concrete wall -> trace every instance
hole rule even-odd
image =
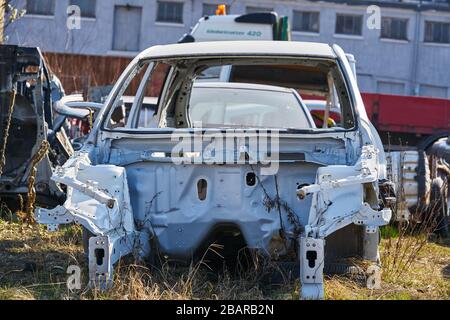
[[[161,23],[156,21],[156,0],[97,0],[96,18],[81,18],[81,30],[67,30],[66,25],[66,10],[70,0],[56,0],[55,16],[46,17],[27,15],[8,29],[9,43],[41,47],[43,51],[96,55],[109,55],[132,56],[137,52],[120,52],[112,50],[113,32],[114,5],[142,6],[142,21],[140,35],[140,50],[156,44],[175,43],[202,16],[202,3],[232,3],[230,13],[243,14],[247,6],[271,7],[281,15],[293,17],[293,10],[307,10],[320,11],[320,33],[316,34],[293,32],[293,40],[337,43],[347,52],[354,54],[357,61],[358,80],[362,90],[366,92],[397,93],[409,95],[418,94],[426,95],[444,91],[450,99],[450,44],[434,44],[424,43],[424,20],[450,22],[450,12],[430,10],[420,12],[410,9],[381,7],[381,16],[400,17],[408,18],[408,41],[380,39],[380,30],[369,30],[364,19],[362,36],[335,35],[336,13],[356,13],[368,16],[366,12],[367,6],[359,6],[330,2],[279,0],[245,0],[241,1],[189,0],[176,0],[184,2],[183,24]],[[16,0],[17,7],[24,6],[24,0]]]

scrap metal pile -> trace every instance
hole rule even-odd
[[[0,126],[1,138],[0,161],[0,196],[1,200],[8,203],[12,208],[24,210],[28,218],[32,220],[35,202],[42,206],[52,207],[65,201],[65,188],[50,179],[56,167],[63,165],[74,152],[70,139],[66,133],[68,126],[67,117],[86,121],[89,112],[85,110],[72,109],[64,105],[67,101],[80,100],[80,96],[66,96],[58,79],[51,74],[39,49],[9,45],[1,45],[0,50]],[[22,203],[24,199],[28,202],[24,208],[18,208],[18,204]]]

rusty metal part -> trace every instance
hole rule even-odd
[[[34,207],[36,199],[35,181],[36,179],[37,167],[49,150],[50,146],[49,142],[47,140],[43,140],[38,150],[32,158],[32,162],[30,174],[28,180],[28,184],[27,203],[25,208],[24,217],[22,217],[23,222],[30,224],[35,224],[34,211]]]
[[[88,108],[89,114],[89,129],[92,130],[94,121],[93,122],[93,117],[94,111],[90,108]]]
[[[12,117],[14,109],[16,93],[16,90],[13,90],[11,93],[10,105],[9,105],[7,121],[3,134],[3,139],[2,148],[0,152],[0,176],[2,175],[4,166],[5,166],[6,162],[6,154],[5,156],[7,144]]]
[[[443,164],[439,164],[436,169],[439,171],[440,171],[444,173],[448,176],[450,177],[450,170],[449,166]]]

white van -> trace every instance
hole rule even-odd
[[[279,18],[276,12],[254,13],[239,15],[215,15],[202,17],[192,29],[190,33],[183,36],[178,43],[189,42],[221,41],[252,40],[287,40],[290,33],[288,30],[287,17],[283,17]]]

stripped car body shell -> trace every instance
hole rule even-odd
[[[15,205],[18,199],[30,198],[29,180],[34,170],[32,160],[47,140],[50,149],[36,165],[36,175],[32,179],[35,185],[36,201],[41,205],[53,206],[64,201],[64,192],[50,178],[55,167],[65,162],[74,152],[64,129],[59,126],[65,120],[53,114],[53,106],[65,93],[56,77],[50,73],[40,49],[35,47],[24,47],[13,45],[0,45],[0,103],[2,107],[0,114],[0,126],[2,151],[0,165],[0,198],[13,208],[23,210]]]
[[[55,181],[68,186],[67,202],[53,210],[37,209],[38,222],[52,226],[62,223],[78,222],[95,235],[89,241],[89,259],[90,279],[93,284],[105,285],[111,281],[113,265],[120,256],[133,252],[142,258],[151,253],[150,244],[158,246],[160,252],[176,258],[190,259],[217,226],[233,225],[240,231],[248,247],[275,257],[282,256],[288,250],[298,248],[303,298],[323,298],[323,270],[325,258],[325,238],[351,224],[365,226],[362,255],[373,261],[378,262],[378,226],[389,223],[391,210],[379,206],[378,181],[386,177],[384,152],[378,135],[368,120],[356,83],[345,55],[339,47],[322,44],[290,43],[250,42],[184,44],[152,47],[136,57],[118,81],[96,119],[93,130],[82,150],[77,152],[53,177]],[[213,144],[214,152],[210,152],[211,143],[204,144],[195,162],[174,165],[171,155],[179,139],[173,139],[173,130],[160,128],[146,134],[131,130],[108,130],[101,126],[111,106],[137,64],[145,60],[160,59],[175,62],[191,58],[229,57],[237,60],[240,56],[273,59],[285,56],[293,57],[333,59],[337,61],[346,80],[355,115],[355,125],[353,130],[295,133],[280,133],[277,164],[278,170],[276,174],[267,173],[262,163],[272,161],[246,143],[245,137],[261,134],[257,131],[232,130],[225,139],[216,132],[184,129],[179,132],[179,137],[206,136]],[[226,154],[233,160],[233,164],[214,163],[211,154]],[[204,180],[208,190],[203,200],[199,199],[199,180]],[[245,176],[250,173],[255,175],[257,183],[247,183]],[[222,147],[226,139],[232,142],[232,147]],[[280,229],[283,233],[280,242]]]

